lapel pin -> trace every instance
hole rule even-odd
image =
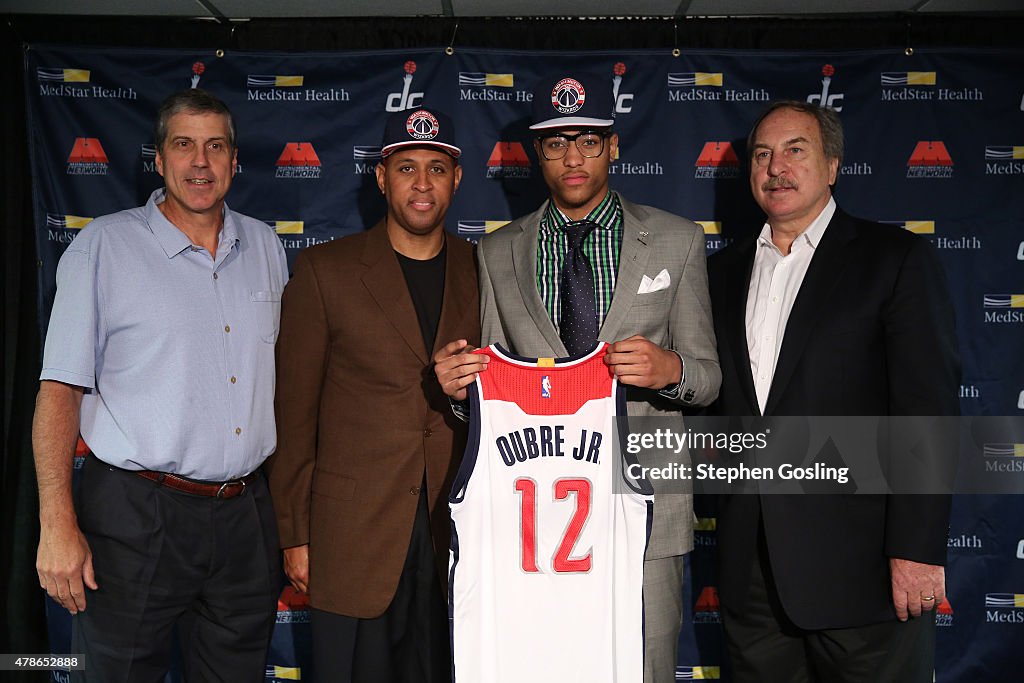
[[[649,233],[648,231],[640,231],[638,235],[637,240],[643,244],[643,245],[647,246],[646,238],[648,237]]]

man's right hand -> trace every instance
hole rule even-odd
[[[42,525],[36,563],[38,577],[41,586],[52,598],[73,615],[86,609],[85,587],[94,590],[98,589],[93,568],[91,551],[87,542],[75,521]]]
[[[291,583],[295,590],[301,593],[308,593],[309,571],[309,545],[305,544],[297,546],[285,548],[283,552],[284,558],[284,570]]]
[[[466,340],[460,339],[447,344],[434,355],[433,359],[435,363],[435,374],[445,394],[455,401],[462,401],[466,399],[468,394],[466,387],[476,381],[477,373],[485,371],[490,358],[486,355],[470,353],[476,348],[469,345]]]

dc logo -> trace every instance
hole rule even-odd
[[[423,110],[419,110],[409,116],[406,123],[406,129],[408,134],[412,137],[419,140],[433,139],[439,133],[439,125],[437,120],[430,112]]]
[[[570,78],[565,78],[558,82],[553,89],[551,95],[551,102],[553,107],[562,114],[571,114],[576,112],[584,106],[586,95],[585,90],[582,84],[577,80]]]

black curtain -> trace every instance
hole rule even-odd
[[[38,534],[37,500],[31,452],[31,421],[41,354],[37,309],[37,257],[35,251],[23,83],[23,44],[34,43],[241,50],[314,51],[459,46],[522,49],[776,49],[839,50],[865,48],[976,47],[1020,48],[1024,27],[1024,12],[1002,15],[913,15],[803,17],[788,19],[750,18],[680,19],[478,18],[387,18],[259,20],[231,23],[178,19],[7,15],[2,26],[2,166],[0,184],[4,189],[3,218],[3,452],[0,456],[0,501],[3,523],[0,538],[0,583],[3,587],[3,614],[0,618],[0,653],[48,653],[42,597],[33,565]],[[12,681],[49,680],[48,674],[4,674]]]

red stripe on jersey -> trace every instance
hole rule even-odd
[[[486,348],[480,349],[474,352],[489,355],[490,359],[486,371],[479,374],[483,399],[505,401],[517,404],[528,415],[565,415],[574,414],[590,400],[609,397],[612,391],[613,381],[610,369],[603,363],[606,347],[592,357],[582,361],[546,367],[525,366],[507,360]],[[549,378],[545,384],[544,377]]]

